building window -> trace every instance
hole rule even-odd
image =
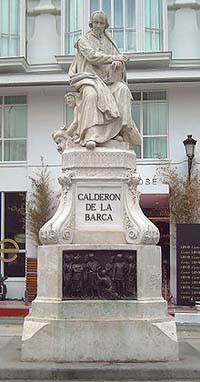
[[[1,272],[4,276],[13,277],[25,277],[25,213],[25,208],[26,192],[0,192],[1,216],[1,240],[6,239],[12,239],[16,241],[18,245],[20,250],[15,261],[1,264]],[[8,259],[13,257],[13,253],[9,254],[4,254],[4,257]],[[3,248],[9,248],[10,244],[5,244]]]
[[[82,23],[83,5],[83,1],[81,0],[66,0],[66,2],[65,7],[66,5],[65,14],[65,28],[66,26],[65,33],[65,50],[66,54],[74,54],[74,45],[75,43],[81,35],[82,33]]]
[[[26,96],[2,96],[0,99],[0,161],[26,161],[26,149],[27,127],[27,103]]]
[[[145,51],[159,51],[163,49],[163,26],[162,1],[158,0],[145,0],[145,5],[144,9],[145,15]]]
[[[116,1],[108,0],[90,0],[91,8],[91,13],[96,10],[100,9],[104,11],[108,17],[109,23],[109,31],[111,32],[112,36],[118,47],[122,51],[132,52],[136,51],[136,0],[114,0]]]
[[[162,51],[167,48],[165,45],[165,21],[167,13],[167,4],[166,0],[63,0],[64,4],[63,8],[65,31],[65,37],[64,50],[65,54],[74,54],[75,52],[74,45],[78,38],[89,29],[89,19],[92,12],[100,9],[104,11],[108,17],[109,23],[109,30],[120,51],[124,52],[151,51]]]
[[[141,147],[134,147],[138,158],[150,159],[154,159],[167,158],[168,154],[168,106],[167,95],[166,91],[144,91],[142,92],[134,92],[132,93],[134,101],[132,105],[132,116],[142,136],[142,143]]]
[[[25,4],[25,0],[0,0],[0,57],[17,56],[22,55],[20,56],[25,56],[25,12],[26,8]]]

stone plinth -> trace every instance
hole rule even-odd
[[[178,359],[178,346],[174,319],[168,316],[166,303],[161,296],[161,259],[160,248],[156,246],[159,239],[159,232],[152,222],[144,215],[139,205],[139,194],[137,190],[139,178],[136,172],[136,160],[135,153],[127,149],[122,142],[111,142],[104,147],[98,147],[93,152],[85,148],[69,149],[62,155],[62,173],[59,179],[62,190],[60,204],[54,216],[40,230],[41,241],[44,245],[38,250],[38,295],[32,305],[31,313],[25,318],[23,331],[22,360],[42,360],[62,362],[98,362],[165,361]]]
[[[108,249],[108,245],[56,245],[39,247],[38,256],[38,295],[33,304],[31,312],[25,319],[24,324],[22,347],[22,360],[42,360],[62,362],[83,362],[100,361],[105,362],[150,361],[165,361],[178,359],[178,346],[174,319],[168,316],[166,303],[161,296],[161,260],[159,247],[147,245],[112,245],[112,250],[122,251],[124,249],[137,252],[137,300],[62,300],[62,279],[63,251],[78,250],[86,250],[91,251]]]

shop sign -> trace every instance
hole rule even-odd
[[[0,252],[6,254],[15,254],[10,258],[8,259],[1,256],[0,257],[0,261],[4,262],[5,263],[9,263],[14,261],[18,258],[17,257],[16,253],[19,253],[19,247],[17,243],[12,239],[5,239],[1,241],[0,240],[0,245],[3,245],[7,243],[11,244],[14,246],[11,248],[0,248]]]
[[[152,177],[148,177],[144,178],[140,177],[139,182],[139,186],[143,185],[148,186],[157,186],[158,184],[158,178],[156,175]]]

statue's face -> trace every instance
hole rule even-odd
[[[103,34],[106,28],[106,21],[104,16],[100,14],[95,14],[97,15],[94,15],[92,23],[92,28],[95,33],[95,34],[99,36]]]
[[[55,141],[57,145],[57,150],[61,155],[65,149],[66,143],[66,141],[64,137],[60,136],[59,136],[55,138]]]
[[[74,108],[76,104],[76,101],[74,96],[70,95],[69,94],[66,98],[66,102],[69,107]]]

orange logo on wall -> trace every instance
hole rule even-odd
[[[13,245],[15,247],[11,248],[0,248],[0,252],[6,254],[15,253],[15,255],[8,259],[4,258],[5,257],[0,256],[0,261],[5,262],[3,263],[8,263],[12,262],[16,260],[18,256],[17,257],[16,253],[19,253],[19,247],[17,243],[12,239],[5,239],[1,241],[0,240],[0,245],[7,243],[9,243]]]

